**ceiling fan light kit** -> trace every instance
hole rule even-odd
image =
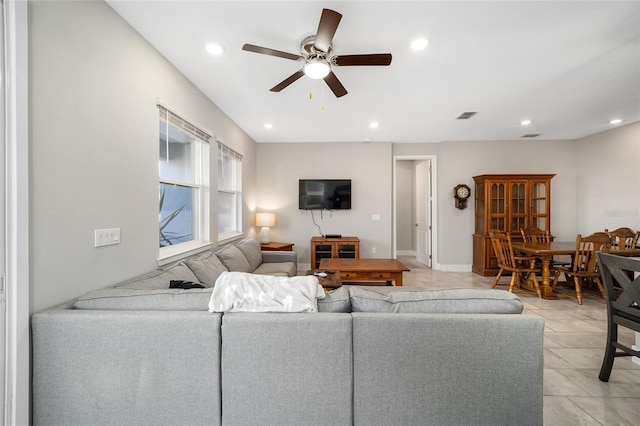
[[[331,69],[329,65],[325,60],[317,58],[308,60],[304,65],[303,68],[305,75],[312,79],[322,79],[326,77],[329,73]]]
[[[348,93],[332,70],[332,66],[389,66],[393,56],[389,53],[380,54],[332,55],[332,40],[342,17],[341,13],[328,9],[323,9],[316,34],[305,38],[302,42],[300,47],[301,55],[294,54],[264,47],[249,44],[245,44],[242,49],[246,51],[273,56],[296,61],[304,61],[303,67],[269,90],[279,92],[305,75],[313,79],[323,79],[337,98],[342,97]]]

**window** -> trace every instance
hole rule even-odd
[[[242,178],[242,156],[236,152],[219,142],[218,147],[218,237],[220,241],[242,234]]]
[[[163,107],[159,105],[160,120],[159,125],[159,236],[160,259],[165,258],[186,252],[208,243],[209,237],[209,146],[208,142],[210,135]]]

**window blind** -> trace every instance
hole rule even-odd
[[[223,160],[224,161],[225,156],[229,157],[236,160],[241,161],[243,156],[232,149],[223,144],[219,142],[218,143],[218,156],[219,160]]]
[[[160,105],[158,105],[160,119],[166,123],[171,124],[190,134],[190,135],[208,143],[212,136],[207,133],[196,126]]]

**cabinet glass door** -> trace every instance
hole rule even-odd
[[[476,232],[481,233],[485,233],[485,207],[485,183],[477,183],[475,191],[475,217],[476,221],[475,228]]]
[[[506,207],[506,184],[502,182],[496,182],[490,184],[490,196],[491,210],[490,229],[496,229],[505,231]]]
[[[526,228],[527,206],[526,182],[520,181],[512,181],[510,184],[510,231],[514,233],[519,233],[520,228]]]
[[[548,191],[549,182],[537,182],[533,181],[531,187],[531,214],[532,224],[543,230],[549,229],[549,189]]]

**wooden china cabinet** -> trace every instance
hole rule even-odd
[[[536,226],[544,230],[550,230],[550,190],[551,180],[556,174],[487,174],[473,177],[475,184],[475,231],[473,235],[473,260],[472,271],[484,276],[496,275],[499,270],[489,235],[490,229],[498,229],[510,233],[513,240],[518,241],[522,240],[520,229],[530,226]]]

